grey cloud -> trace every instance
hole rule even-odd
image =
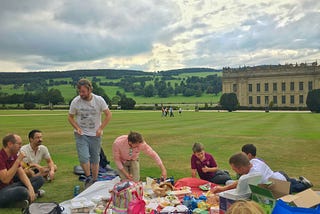
[[[141,5],[130,1],[108,1],[95,0],[91,1],[63,1],[53,5],[46,3],[38,4],[27,1],[33,5],[37,5],[35,8],[26,3],[20,4],[16,1],[7,4],[1,9],[7,11],[11,11],[9,19],[17,19],[14,26],[8,24],[13,22],[4,23],[0,31],[0,55],[2,59],[18,56],[22,57],[29,55],[41,56],[45,59],[49,59],[59,62],[66,62],[97,59],[109,56],[128,56],[150,51],[152,47],[152,43],[165,27],[173,21],[174,14],[174,6],[171,11],[168,6],[168,1],[140,1]],[[53,14],[53,19],[46,17],[33,20],[24,20],[22,14],[41,15],[41,9]]]

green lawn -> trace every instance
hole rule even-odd
[[[320,190],[320,172],[319,168],[320,152],[320,135],[318,123],[320,115],[306,112],[272,112],[268,113],[262,112],[204,112],[184,111],[180,117],[176,112],[175,118],[161,118],[161,112],[147,111],[113,111],[113,116],[110,124],[106,127],[103,140],[103,148],[108,157],[112,161],[111,144],[118,135],[127,134],[130,130],[137,131],[143,134],[146,140],[160,155],[168,171],[168,176],[173,176],[177,179],[190,176],[190,164],[191,148],[194,142],[200,142],[204,144],[207,151],[213,154],[220,168],[227,169],[234,175],[227,161],[231,155],[240,151],[242,144],[253,143],[258,147],[258,156],[264,159],[273,170],[284,170],[292,177],[303,175],[310,179],[314,184],[314,189]],[[67,120],[67,111],[24,111],[12,110],[10,111],[0,111],[0,133],[2,137],[8,133],[14,132],[22,136],[24,143],[27,143],[27,135],[30,130],[36,128],[43,131],[44,143],[48,146],[52,156],[58,167],[56,178],[53,182],[45,184],[43,188],[46,192],[46,196],[38,201],[54,201],[61,202],[72,198],[73,187],[77,184],[83,185],[72,172],[73,166],[78,164],[72,130]],[[140,159],[142,179],[148,176],[160,177],[160,170],[149,157],[142,154]],[[0,209],[0,213],[19,213],[18,209]]]

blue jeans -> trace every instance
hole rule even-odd
[[[297,179],[290,178],[288,181],[291,183],[290,188],[290,193],[297,193],[305,190],[309,188],[310,187],[308,187],[300,181],[295,180]]]
[[[29,195],[28,190],[24,184],[20,181],[18,181],[5,187],[1,189],[0,190],[0,208],[8,207],[12,207],[16,202],[24,201],[25,200],[29,200]],[[40,188],[44,183],[45,181],[43,177],[41,176],[36,176],[29,179],[34,189],[35,193],[37,193]]]

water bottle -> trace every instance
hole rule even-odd
[[[76,196],[80,193],[80,187],[81,186],[77,185],[75,186],[74,187],[74,192],[73,196],[75,197]]]

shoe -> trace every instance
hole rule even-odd
[[[312,187],[313,185],[309,180],[302,176],[300,176],[299,179],[304,185],[308,188]]]
[[[85,182],[87,178],[85,175],[80,175],[79,177],[79,181]]]
[[[37,195],[37,198],[43,197],[45,193],[45,191],[41,189],[39,189],[36,195]]]
[[[86,180],[85,181],[84,188],[86,189],[90,186],[96,181],[94,180],[93,180],[91,176],[89,178],[88,176]]]
[[[22,203],[22,207],[18,207],[21,208],[21,212],[24,213],[28,213],[27,210],[28,212],[29,202],[28,200],[24,200]]]
[[[27,209],[29,206],[29,202],[28,200],[25,200],[16,202],[15,203],[10,205],[9,207],[16,208],[21,208],[23,210]]]

